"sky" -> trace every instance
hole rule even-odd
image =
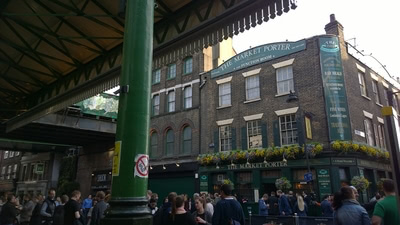
[[[330,21],[330,14],[335,14],[336,20],[340,22],[343,26],[345,39],[366,55],[371,54],[384,65],[385,65],[391,76],[400,77],[400,45],[396,42],[400,35],[400,0],[384,0],[380,1],[372,0],[297,0],[298,7],[274,19],[250,29],[233,38],[233,45],[237,53],[239,53],[250,48],[269,43],[285,41],[295,41],[318,35],[325,34],[324,26]],[[354,55],[382,76],[388,76],[384,69],[371,57],[358,55]]]

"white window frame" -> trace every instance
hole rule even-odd
[[[249,149],[258,149],[262,148],[262,136],[261,119],[256,119],[258,120],[252,120],[246,121],[247,142],[248,148]],[[252,143],[251,139],[259,139],[259,141],[258,146],[250,146],[250,143]],[[256,127],[253,127],[253,123],[258,123]],[[253,131],[255,131],[256,132],[254,135]],[[251,133],[250,135],[250,130],[252,131]],[[251,128],[250,126],[251,124]],[[256,131],[255,130],[256,128]]]
[[[374,146],[375,138],[373,127],[373,123],[372,119],[365,117],[364,122],[364,127],[366,143],[371,146]]]
[[[15,154],[16,157],[20,155],[20,152],[18,151],[16,151]]]
[[[169,91],[167,95],[167,108],[168,112],[175,112],[176,95],[175,91]]]
[[[293,65],[289,65],[288,66],[280,67],[281,68],[276,68],[276,79],[277,95],[282,95],[289,94],[291,90],[293,93],[294,91]],[[286,70],[286,78],[280,78],[281,72],[283,71]],[[280,86],[281,84],[284,85],[282,91],[280,91]],[[285,88],[287,84],[288,90],[285,89]]]
[[[231,106],[231,84],[230,82],[226,82],[218,85],[219,93],[219,107],[222,107]],[[227,99],[229,95],[229,100],[225,100],[228,101],[224,103],[223,101],[225,96]],[[224,94],[224,91],[228,91],[226,92]],[[230,87],[227,87],[228,86]]]
[[[385,106],[389,106],[388,95],[388,89],[386,88],[384,88],[384,92]]]
[[[231,151],[232,149],[232,128],[231,124],[226,124],[218,127],[219,137],[219,151]],[[225,128],[229,128],[228,129],[226,132]]]
[[[189,74],[193,72],[193,57],[189,57],[185,59],[184,58],[183,69],[183,74],[185,75]]]
[[[10,165],[8,165],[7,178],[8,179],[10,179],[12,168],[12,166]]]
[[[367,97],[368,97],[368,95],[365,79],[365,73],[364,73],[360,71],[358,71],[358,76],[360,88],[361,95]]]
[[[250,101],[260,99],[260,77],[258,74],[256,75],[246,77],[245,81],[246,95],[246,101]],[[251,79],[256,79],[256,86],[249,88],[249,84]],[[250,98],[249,95],[250,91],[254,91],[253,90],[257,93],[257,95]]]
[[[377,104],[381,104],[381,100],[380,99],[378,85],[378,81],[375,81],[377,80],[372,79],[372,87],[375,98],[375,101]]]
[[[285,146],[290,145],[297,144],[299,143],[298,128],[297,119],[297,115],[294,113],[290,113],[292,114],[287,114],[279,115],[278,119],[279,123],[280,141],[281,146]],[[292,140],[296,139],[293,137],[297,137],[297,142],[295,142],[289,143],[289,136],[287,134],[285,138],[287,140],[286,142],[288,143],[284,143],[283,140],[283,132],[286,132],[284,133],[288,134],[290,131],[292,135],[291,134]],[[291,129],[287,129],[287,124],[290,123],[286,121],[286,117],[289,116],[290,116]],[[282,130],[282,119],[285,118],[285,122],[284,120],[286,130]],[[296,125],[295,128],[293,128],[293,123],[297,124]],[[292,116],[294,116],[294,120],[292,122]],[[296,135],[293,134],[296,133]]]
[[[153,71],[152,84],[156,84],[160,83],[161,79],[161,69],[157,69]]]
[[[9,158],[13,158],[15,153],[14,151],[9,151]]]
[[[378,128],[377,126],[378,131],[379,143],[380,148],[385,149],[386,149],[385,135],[384,124],[380,123],[378,123]]]
[[[183,88],[184,94],[184,109],[188,109],[193,107],[193,102],[192,104],[193,97],[192,99],[193,93],[192,94],[193,89],[192,91],[192,86],[186,86]],[[190,96],[189,93],[187,93],[187,90],[190,90]]]
[[[9,151],[4,151],[4,157],[2,158],[7,159],[9,155]]]
[[[159,115],[160,113],[160,95],[158,94],[156,95],[154,95],[152,99],[152,115],[155,116]],[[154,104],[156,103],[156,98],[158,98],[158,104]],[[158,109],[158,110],[156,114],[156,109]]]
[[[174,79],[176,76],[176,63],[172,63],[174,64],[169,64],[168,67],[167,80]]]

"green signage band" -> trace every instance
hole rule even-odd
[[[339,42],[337,37],[331,36],[333,37],[320,37],[319,42],[320,56],[321,70],[325,100],[325,105],[328,121],[329,133],[330,141],[337,140],[351,140],[351,131],[349,114],[344,79],[344,75]]]
[[[301,40],[296,42],[282,42],[264,45],[252,48],[243,52],[238,54],[219,66],[219,67],[211,71],[211,78],[215,78],[247,67],[255,65],[278,58],[284,56],[297,52],[302,51],[306,49],[306,40]]]

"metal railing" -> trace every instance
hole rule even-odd
[[[249,215],[249,225],[323,225],[333,225],[333,218],[331,217],[305,217],[294,215],[296,216],[267,216],[253,215]]]

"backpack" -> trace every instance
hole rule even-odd
[[[64,205],[60,205],[56,207],[54,211],[53,220],[53,225],[64,225]]]

